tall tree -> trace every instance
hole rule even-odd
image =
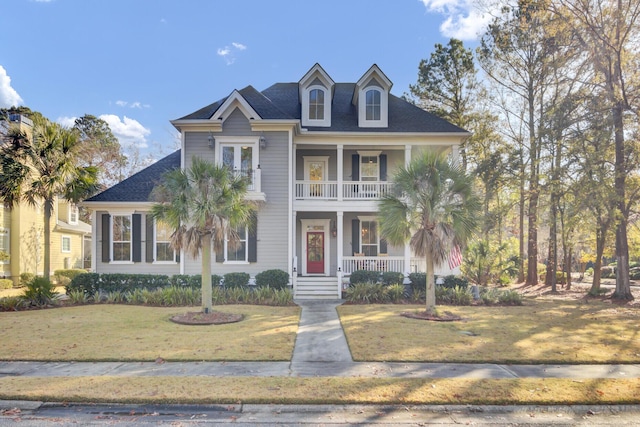
[[[452,38],[446,46],[435,44],[435,50],[428,60],[423,59],[419,65],[418,83],[410,86],[411,93],[418,98],[422,107],[464,129],[473,130],[473,112],[479,86],[476,75],[473,54],[471,50],[465,48],[462,41]],[[467,163],[466,147],[464,142],[460,147],[460,151],[463,167],[466,171]]]
[[[436,309],[434,275],[434,265],[446,261],[454,246],[463,249],[477,226],[477,213],[481,206],[479,199],[473,192],[473,181],[456,162],[441,155],[429,151],[416,158],[405,168],[400,169],[392,179],[392,192],[384,196],[379,204],[380,235],[393,245],[404,245],[408,240],[415,254],[426,258],[426,314],[436,316]]]
[[[51,248],[51,220],[54,210],[56,198],[60,197],[75,203],[92,194],[97,190],[97,168],[91,166],[79,167],[78,160],[79,152],[82,148],[75,133],[59,125],[42,118],[35,118],[32,138],[15,127],[10,130],[7,143],[0,147],[0,163],[2,170],[0,177],[0,198],[6,206],[13,207],[22,202],[43,207],[44,231],[44,275],[48,280],[50,276]]]
[[[478,52],[481,65],[491,79],[525,104],[526,112],[525,120],[529,163],[528,180],[528,225],[527,270],[526,284],[531,285],[537,284],[538,234],[538,207],[540,195],[540,159],[541,145],[539,128],[544,109],[545,92],[552,67],[551,60],[556,46],[548,33],[549,23],[549,14],[544,1],[530,0],[519,0],[515,8],[505,7],[502,14],[495,19],[482,39]]]
[[[596,86],[602,89],[605,95],[604,101],[611,114],[613,122],[615,147],[615,193],[617,197],[616,204],[616,247],[617,269],[615,298],[626,300],[634,299],[630,290],[629,267],[629,252],[627,230],[629,215],[626,182],[629,171],[628,158],[629,147],[625,130],[624,116],[626,111],[640,111],[640,89],[634,81],[637,77],[638,62],[640,57],[637,46],[640,35],[640,2],[635,0],[557,0],[553,9],[556,14],[578,29],[577,33],[584,52],[588,57],[598,78]]]
[[[122,148],[118,140],[113,134],[107,122],[92,115],[87,114],[75,120],[73,129],[79,134],[79,138],[83,145],[83,149],[80,154],[80,159],[85,165],[98,167],[99,171],[99,182],[104,188],[109,187],[123,180],[127,176],[123,176],[122,172],[128,161],[126,156],[122,152]]]
[[[195,259],[201,255],[202,269],[202,303],[204,314],[212,311],[211,253],[212,244],[216,252],[222,251],[227,238],[232,244],[239,240],[236,230],[239,227],[252,226],[257,205],[245,198],[249,182],[247,178],[234,174],[225,167],[214,165],[194,156],[191,166],[187,170],[176,169],[166,173],[161,184],[154,189],[154,198],[156,202],[152,207],[151,212],[155,219],[163,222],[175,231],[171,234],[171,246],[176,250],[184,250]]]

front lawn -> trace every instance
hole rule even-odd
[[[185,326],[174,323],[169,320],[172,315],[200,308],[188,307],[157,307],[103,304],[88,305],[16,312],[0,312],[0,324],[2,328],[2,344],[0,348],[0,360],[77,361],[155,361],[158,357],[168,361],[285,361],[291,359],[297,331],[300,310],[298,306],[284,307],[241,305],[214,306],[215,310],[243,314],[245,318],[241,322],[222,325]]]
[[[361,361],[454,362],[512,363],[519,364],[552,363],[640,363],[640,308],[629,306],[618,306],[608,301],[590,299],[572,300],[527,299],[524,306],[511,307],[466,306],[462,307],[438,306],[439,311],[448,311],[462,317],[463,321],[437,322],[413,319],[401,316],[401,312],[424,310],[424,306],[390,305],[341,305],[338,310],[354,360]]]

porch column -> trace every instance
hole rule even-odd
[[[343,160],[344,162],[343,153],[343,144],[338,144],[337,147],[337,197],[338,201],[343,201]]]
[[[411,160],[412,145],[405,145],[405,167],[408,166]]]
[[[337,266],[338,296],[341,297],[342,293],[342,279],[343,273],[342,269],[343,263],[343,211],[336,211],[337,235]]]
[[[297,213],[294,209],[292,212],[292,240],[291,244],[293,257],[292,258],[292,273],[291,271],[292,279],[292,284],[295,296],[297,284],[297,249],[296,245],[297,239]]]
[[[406,243],[404,247],[404,271],[406,275],[410,274],[411,272],[411,249],[409,243]]]

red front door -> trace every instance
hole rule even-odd
[[[307,274],[324,274],[324,232],[307,232]]]

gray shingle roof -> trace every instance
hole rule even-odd
[[[159,183],[161,178],[165,172],[175,168],[179,168],[181,164],[181,150],[176,151],[137,173],[104,191],[86,200],[86,202],[145,202],[150,201],[150,194],[156,184]]]
[[[333,97],[331,127],[307,127],[309,131],[346,132],[405,132],[466,133],[466,131],[431,113],[427,112],[396,96],[389,94],[389,113],[388,128],[362,128],[358,126],[358,114],[356,106],[352,102],[355,87],[355,83],[335,83]],[[277,83],[261,92],[250,86],[238,91],[257,113],[264,119],[301,119],[301,108],[299,96],[298,83]],[[216,110],[226,101],[226,97],[179,119],[195,119],[206,120],[212,117]]]

